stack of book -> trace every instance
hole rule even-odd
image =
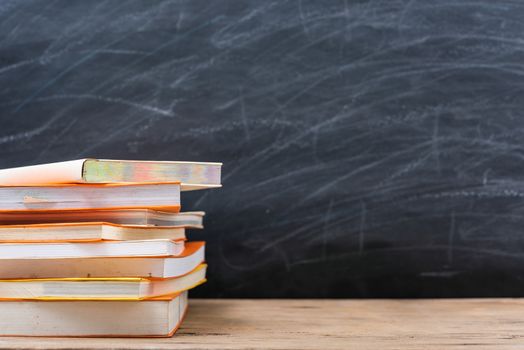
[[[221,163],[128,161],[84,159],[80,160],[0,170],[0,316],[0,335],[31,336],[171,336],[178,328],[188,309],[187,291],[205,281],[204,242],[186,242],[185,229],[202,227],[204,212],[180,212],[180,191],[220,187]]]

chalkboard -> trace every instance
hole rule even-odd
[[[208,241],[209,282],[192,294],[199,297],[374,297],[524,296],[524,3],[516,1],[376,1],[79,1],[2,1],[0,9],[0,168],[88,157],[127,159],[223,161],[223,189],[183,194],[183,209],[208,211],[205,231],[191,231],[190,238]]]

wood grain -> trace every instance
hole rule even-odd
[[[0,338],[0,349],[218,349],[441,349],[458,349],[475,347],[475,349],[514,349],[522,347],[524,332],[524,299],[455,299],[395,300],[197,300],[191,300],[190,312],[184,324],[174,337],[158,339],[80,339],[58,338]]]

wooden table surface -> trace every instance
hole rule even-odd
[[[191,300],[188,317],[173,338],[143,339],[14,338],[0,338],[0,349],[77,349],[81,348],[104,349],[460,349],[524,349],[524,299],[443,299],[437,300]]]

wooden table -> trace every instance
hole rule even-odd
[[[524,299],[445,299],[441,300],[192,300],[188,317],[174,338],[145,339],[0,338],[0,349],[26,349],[77,349],[81,348],[104,349],[360,349],[472,349],[524,349]]]

